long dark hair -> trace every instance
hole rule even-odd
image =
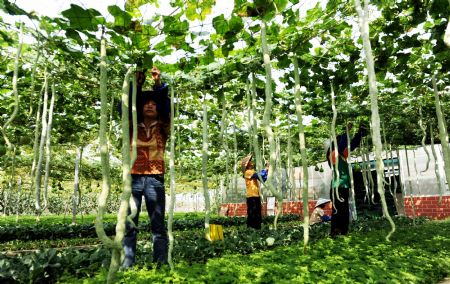
[[[160,128],[161,134],[166,141],[168,137],[170,132],[170,113],[167,115],[163,115],[166,111],[167,106],[165,106],[165,102],[163,102],[157,97],[155,91],[149,90],[147,91],[143,91],[141,96],[139,98],[136,103],[137,107],[137,119],[138,123],[143,122],[144,118],[143,111],[144,105],[150,101],[155,102],[158,115],[157,116],[157,120],[161,126]]]

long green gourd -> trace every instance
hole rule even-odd
[[[35,85],[35,79],[36,69],[42,52],[41,48],[38,47],[36,57],[33,64],[31,74],[31,78],[30,97],[30,105],[29,114],[27,115],[31,116],[33,112],[33,102],[35,98],[34,99]]]
[[[122,127],[122,177],[123,191],[120,197],[119,210],[117,215],[116,234],[114,240],[116,244],[112,251],[111,261],[108,273],[107,280],[108,283],[114,283],[116,272],[118,271],[121,264],[121,257],[123,254],[122,241],[125,234],[127,214],[131,192],[131,165],[130,148],[129,113],[129,93],[130,83],[129,77],[131,76],[133,69],[129,68],[125,76],[125,77],[122,89],[122,115],[121,119]]]
[[[432,153],[435,163],[434,168],[435,174],[437,181],[439,192],[439,203],[443,202],[442,201],[443,189],[441,185],[441,178],[439,170],[439,165],[435,148],[434,143],[433,127],[431,123],[430,125],[430,136]]]
[[[79,182],[79,178],[80,166],[82,158],[83,148],[82,146],[78,146],[77,149],[75,161],[74,180],[74,185],[73,183],[74,188],[72,198],[72,225],[75,225],[76,223],[77,208],[79,204],[81,198],[80,197]]]
[[[412,208],[413,216],[413,223],[415,226],[415,219],[416,215],[415,210],[415,206],[413,196],[412,184],[411,177],[408,154],[408,151],[406,145],[404,145],[405,156],[406,160],[408,177],[408,181],[410,193],[409,195]]]
[[[15,169],[15,160],[16,146],[11,143],[6,133],[7,129],[18,113],[20,100],[17,86],[19,66],[19,61],[21,53],[23,43],[22,38],[23,24],[20,25],[19,41],[19,45],[18,45],[14,63],[14,67],[12,83],[14,98],[14,107],[13,112],[1,129],[4,139],[7,145],[8,150],[8,154],[11,158],[12,165],[11,172],[11,178],[8,189],[12,191],[14,181]],[[6,198],[4,206],[5,213],[8,206]]]
[[[403,169],[400,162],[400,154],[399,147],[397,144],[395,149],[398,160],[398,170],[399,174],[401,173]],[[403,196],[406,196],[406,190],[403,183],[401,182],[399,182],[400,190],[403,194]],[[404,204],[403,200],[402,199],[402,204]],[[404,208],[403,209],[404,211]]]
[[[258,124],[256,118],[256,91],[255,78],[252,72],[252,83],[250,88],[250,83],[251,82],[247,81],[247,101],[249,116],[249,121],[250,143],[253,149],[253,153],[250,149],[250,152],[254,154],[256,167],[256,173],[258,174],[258,178],[261,185],[259,191],[261,199],[261,203],[264,200],[263,187],[265,184],[261,176],[261,169],[263,168],[261,158],[261,150],[259,149],[258,136]]]
[[[221,127],[219,137],[219,141],[222,141],[222,146],[224,151],[225,157],[225,179],[224,183],[226,187],[226,189],[228,189],[230,184],[229,169],[229,154],[228,139],[228,135],[225,135],[228,127],[227,111],[226,100],[224,97],[222,104],[222,108]]]
[[[38,153],[37,149],[39,141],[40,115],[41,108],[42,102],[42,97],[41,93],[43,88],[39,94],[39,97],[35,121],[34,140],[32,154],[33,152],[33,159],[31,169],[29,176],[31,182],[30,191],[32,191],[34,184],[34,179],[36,164],[38,157]],[[30,106],[29,115],[31,116],[33,112],[33,106],[35,87],[35,76],[36,70],[41,53],[41,49],[37,47],[37,53],[32,69],[31,77],[30,98]]]
[[[335,150],[333,153],[332,149],[330,144],[330,155],[334,155],[334,159],[336,162],[336,164],[331,163],[332,167],[333,175],[332,186],[331,190],[333,191],[332,198],[333,206],[336,210],[334,198],[336,197],[340,202],[344,201],[339,195],[338,189],[340,181],[340,176],[338,168],[339,168],[339,164],[340,160],[338,156],[339,155],[338,150],[335,126],[336,126],[337,112],[335,102],[335,96],[334,89],[332,84],[330,84],[331,88],[331,92],[332,112],[333,114],[331,128],[331,140],[334,146]]]
[[[252,115],[253,115],[251,107],[251,103],[250,84],[248,80],[246,82],[246,93],[247,113],[247,125],[249,140],[249,152],[252,153],[253,153],[253,131],[252,120],[253,122]]]
[[[21,53],[23,43],[22,38],[22,33],[23,25],[22,23],[20,27],[19,40],[19,45],[18,45],[14,63],[14,67],[12,83],[14,98],[14,108],[12,113],[1,129],[5,142],[7,145],[9,153],[13,150],[14,146],[10,141],[6,133],[7,129],[11,123],[15,118],[18,112],[19,108],[20,99],[19,97],[17,85],[19,68],[19,61]]]
[[[14,97],[14,108],[12,113],[4,124],[0,129],[2,132],[3,137],[7,146],[8,152],[7,157],[9,156],[12,164],[11,169],[11,179],[9,182],[9,190],[12,191],[14,181],[15,171],[15,164],[16,146],[11,143],[7,135],[7,130],[9,126],[15,118],[19,110],[20,99],[19,96],[17,82],[18,81],[19,63],[23,42],[22,34],[23,28],[23,24],[20,25],[19,42],[15,58],[14,65],[13,77],[12,81],[12,85]],[[8,203],[7,205],[8,200],[6,198],[4,206],[5,213]]]
[[[439,96],[439,91],[438,91],[435,77],[433,74],[432,78],[432,82],[435,98],[436,115],[438,120],[439,134],[443,154],[444,162],[444,166],[447,184],[450,184],[450,154],[448,134],[445,125],[445,120],[444,115],[442,111]]]
[[[276,147],[273,133],[270,121],[271,121],[272,105],[272,84],[271,63],[270,54],[267,42],[266,33],[266,22],[263,20],[261,27],[261,41],[263,56],[264,65],[266,73],[265,90],[265,106],[263,120],[262,125],[265,130],[268,139],[270,151],[269,160],[270,162],[266,184],[273,195],[277,200],[277,213],[274,220],[274,228],[276,231],[277,225],[277,221],[279,217],[282,212],[282,204],[283,200],[282,196],[279,191],[276,190],[273,184],[273,175],[276,171],[276,162],[277,158],[276,153]]]
[[[263,167],[261,151],[259,146],[258,133],[258,127],[256,115],[257,104],[256,101],[256,78],[254,73],[252,73],[252,75],[251,94],[250,92],[251,97],[252,127],[252,140],[254,151],[255,156],[256,168],[258,172],[258,177],[260,173],[260,172]],[[261,195],[261,199],[264,200],[263,191],[264,186],[265,188],[265,183],[260,176],[260,181],[262,185],[261,189],[260,190]]]
[[[42,122],[41,131],[40,141],[38,151],[39,152],[38,157],[38,161],[36,166],[35,183],[35,207],[37,215],[37,221],[41,220],[40,219],[40,215],[42,210],[41,205],[41,186],[42,168],[44,149],[45,139],[47,127],[47,116],[48,94],[48,81],[47,68],[45,68],[44,75],[44,101],[41,122]]]
[[[135,75],[132,79],[133,84],[132,95],[132,101],[131,99],[132,104],[131,108],[132,112],[132,131],[133,129],[132,136],[131,148],[130,167],[135,164],[134,163],[137,157],[137,111],[136,107],[137,93],[137,80]],[[130,208],[130,215],[126,217],[131,227],[137,227],[133,220],[137,213],[137,205],[132,197],[129,204]]]
[[[388,211],[384,191],[384,164],[381,155],[382,151],[382,147],[380,131],[380,120],[378,106],[378,92],[376,84],[376,76],[374,66],[374,62],[370,43],[368,17],[368,5],[369,0],[364,0],[364,12],[361,6],[360,0],[355,0],[355,5],[357,13],[358,13],[361,36],[363,43],[364,52],[369,81],[369,92],[371,99],[371,106],[372,138],[375,149],[375,153],[377,176],[377,185],[382,205],[383,214],[388,220],[391,226],[391,230],[386,237],[386,241],[390,241],[390,236],[395,232],[395,225]]]
[[[43,210],[47,209],[48,203],[48,183],[50,170],[51,154],[51,134],[53,117],[54,103],[55,105],[56,95],[55,84],[53,80],[52,85],[52,96],[50,104],[48,118],[48,122],[46,136],[45,154],[46,158],[45,168],[44,183],[44,196],[43,194],[44,203]]]
[[[390,177],[392,174],[393,180],[393,182],[392,183],[394,191],[392,191],[392,186],[390,186],[391,194],[392,194],[396,205],[398,204],[397,194],[397,184],[395,174],[395,169],[393,159],[392,143],[390,146],[389,150],[391,163],[390,164],[391,169],[390,170]]]
[[[19,213],[21,201],[22,182],[22,178],[19,176],[17,184],[17,192],[16,207],[16,213],[15,222],[18,223],[19,221]]]
[[[416,149],[413,149],[413,154],[414,168],[416,180],[416,186],[418,190],[419,195],[421,195],[421,187],[419,185],[419,173],[417,169],[416,151]]]
[[[392,148],[390,144],[388,144],[386,137],[386,131],[385,126],[383,121],[382,125],[383,141],[383,146],[386,156],[386,161],[391,161],[387,163],[388,173],[388,182],[385,181],[385,184],[389,186],[388,187],[390,194],[394,197],[392,198],[396,199],[394,194],[392,190],[393,183],[392,179],[393,175],[393,171],[390,170],[390,168],[393,163],[392,156],[390,158],[389,155],[393,153],[390,151],[388,151],[388,149],[392,150]]]
[[[381,131],[383,138],[383,148],[386,155],[386,160],[388,160],[388,154],[387,150],[388,148],[387,144],[386,133],[385,129],[384,122],[382,122],[381,127],[382,127]],[[387,185],[389,185],[389,189],[391,190],[391,179],[390,170],[389,173],[389,180],[387,183],[385,179],[384,182]],[[389,168],[389,165],[388,166]]]
[[[288,126],[287,147],[287,179],[286,177],[287,186],[289,190],[291,199],[297,196],[296,194],[295,181],[295,177],[294,175],[295,171],[293,163],[292,143],[291,134],[291,124],[289,119],[288,122]]]
[[[132,131],[133,129],[132,136],[132,148],[130,162],[130,166],[134,165],[134,163],[137,157],[137,147],[136,149],[137,141],[137,108],[136,104],[137,96],[137,81],[136,76],[133,76],[132,80],[133,84],[132,95],[132,101],[131,99],[132,104],[131,108],[132,112]]]
[[[361,168],[363,183],[365,191],[365,199],[370,201],[370,195],[368,182],[368,172],[370,172],[370,167],[368,170],[367,165],[368,165],[365,157],[366,157],[364,152],[365,150],[365,141],[364,143],[365,138],[363,138],[361,143],[360,150],[362,162],[361,160],[362,165]]]
[[[422,137],[421,144],[424,149],[427,156],[427,160],[426,167],[423,171],[420,172],[425,172],[428,170],[430,162],[430,155],[428,150],[425,144],[427,132],[426,133],[427,127],[423,122],[422,107],[419,107],[419,115],[420,115],[418,123],[423,135]]]
[[[357,214],[355,196],[354,184],[353,175],[353,170],[352,165],[350,162],[350,158],[352,153],[351,149],[350,136],[349,132],[348,123],[346,123],[346,134],[347,140],[348,158],[347,156],[348,162],[348,167],[350,182],[350,192],[351,208],[350,206],[351,212],[351,216],[352,220],[357,220]]]
[[[374,205],[375,201],[374,202],[375,195],[375,187],[374,189],[375,183],[373,179],[372,172],[372,170],[370,160],[370,154],[369,139],[366,139],[366,152],[364,153],[366,161],[367,173],[367,179],[370,185],[369,190],[370,198],[370,200]]]
[[[208,114],[207,109],[206,96],[204,93],[203,110],[203,131],[202,154],[202,179],[203,189],[205,201],[205,235],[209,236],[210,224],[210,202],[208,186],[207,166],[208,162],[208,120],[207,116]]]
[[[278,169],[280,169],[275,172],[277,184],[278,188],[281,188],[281,192],[282,196],[284,194],[283,191],[282,168],[282,159],[280,143],[279,133],[280,132],[276,131],[274,133],[276,148],[276,154],[278,158],[276,161],[277,163],[276,168]]]
[[[44,88],[45,86],[43,85],[40,92],[39,93],[38,108],[36,113],[35,122],[34,139],[32,152],[33,154],[33,159],[32,163],[29,177],[31,181],[30,190],[31,191],[33,190],[34,186],[35,178],[35,174],[37,163],[37,161],[39,157],[38,145],[40,140],[39,132],[41,125],[40,126],[41,119],[40,121],[41,113],[42,101]]]
[[[108,109],[107,88],[107,64],[106,43],[105,39],[101,39],[100,58],[100,85],[101,107],[100,117],[99,140],[100,153],[102,169],[102,182],[101,191],[98,197],[98,205],[95,223],[95,228],[97,235],[102,243],[109,248],[115,247],[121,250],[121,245],[117,246],[113,241],[113,240],[106,235],[103,222],[104,215],[107,209],[107,203],[111,188],[109,156],[109,146],[107,134]]]
[[[172,271],[174,267],[172,256],[174,244],[173,225],[173,216],[176,198],[175,185],[175,180],[176,176],[175,169],[175,139],[176,139],[174,123],[174,99],[175,101],[174,92],[174,86],[173,84],[174,80],[172,80],[172,85],[170,89],[171,98],[170,101],[170,154],[169,160],[170,182],[170,198],[168,222],[168,235],[169,239],[168,258],[168,262]]]
[[[10,178],[8,182],[8,186],[5,193],[4,192],[3,201],[3,212],[4,216],[5,216],[9,215],[9,211],[10,207],[9,202],[9,196],[12,195],[14,184],[15,175],[16,163],[16,146],[13,146],[12,153],[11,151],[12,160],[11,158],[10,173]]]
[[[234,153],[234,157],[233,178],[233,190],[234,194],[237,194],[238,192],[238,184],[237,186],[238,181],[237,180],[238,176],[237,171],[238,173],[238,146],[237,141],[236,126],[233,122],[233,137]]]
[[[109,108],[109,127],[107,133],[107,142],[110,146],[111,136],[113,132],[113,115],[115,111],[115,95],[111,96],[111,100]]]
[[[387,166],[388,170],[388,179],[389,181],[384,183],[389,186],[388,187],[390,193],[393,198],[394,198],[395,204],[397,204],[397,199],[395,194],[392,190],[392,187],[395,182],[395,175],[392,182],[392,179],[394,171],[389,169],[389,168],[393,169],[392,149],[392,145],[389,144],[389,148],[386,137],[386,132],[384,122],[382,124],[383,142],[383,146],[385,150],[386,156],[386,161],[390,161]],[[390,153],[390,157],[389,159],[389,155]],[[387,150],[390,149],[390,151]]]
[[[443,40],[444,42],[447,46],[448,47],[450,47],[450,17],[449,17],[447,26],[445,32]],[[448,0],[450,6],[450,0],[449,1]]]
[[[294,93],[296,109],[297,120],[299,131],[299,137],[300,151],[302,160],[303,178],[303,192],[302,196],[303,202],[303,214],[304,248],[304,253],[308,252],[307,251],[307,247],[309,240],[309,217],[308,194],[308,168],[306,148],[305,135],[303,121],[302,98],[300,91],[300,84],[299,71],[298,60],[292,53],[291,56],[294,67],[294,78],[295,82]]]

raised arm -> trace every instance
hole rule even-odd
[[[165,83],[161,83],[160,71],[157,67],[153,67],[151,71],[152,73],[152,78],[154,82],[153,91],[155,95],[158,99],[157,103],[158,105],[158,112],[161,120],[166,123],[170,123],[170,99],[168,89],[168,85]]]

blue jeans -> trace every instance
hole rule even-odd
[[[168,239],[164,221],[165,211],[165,200],[164,179],[164,175],[132,175],[132,197],[137,207],[137,213],[133,220],[136,226],[138,225],[139,214],[141,209],[142,197],[143,195],[144,197],[149,218],[151,222],[151,229],[153,240],[153,261],[160,264],[167,263],[168,247]],[[126,233],[123,242],[125,257],[124,262],[122,266],[129,267],[133,265],[135,261],[137,234],[139,229],[133,228],[127,221],[126,228]],[[131,214],[131,209],[129,207],[128,214]]]

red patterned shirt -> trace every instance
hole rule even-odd
[[[167,137],[164,133],[163,125],[157,121],[146,127],[144,123],[138,123],[137,140],[137,158],[131,170],[131,174],[145,175],[150,174],[165,174],[164,156]]]

